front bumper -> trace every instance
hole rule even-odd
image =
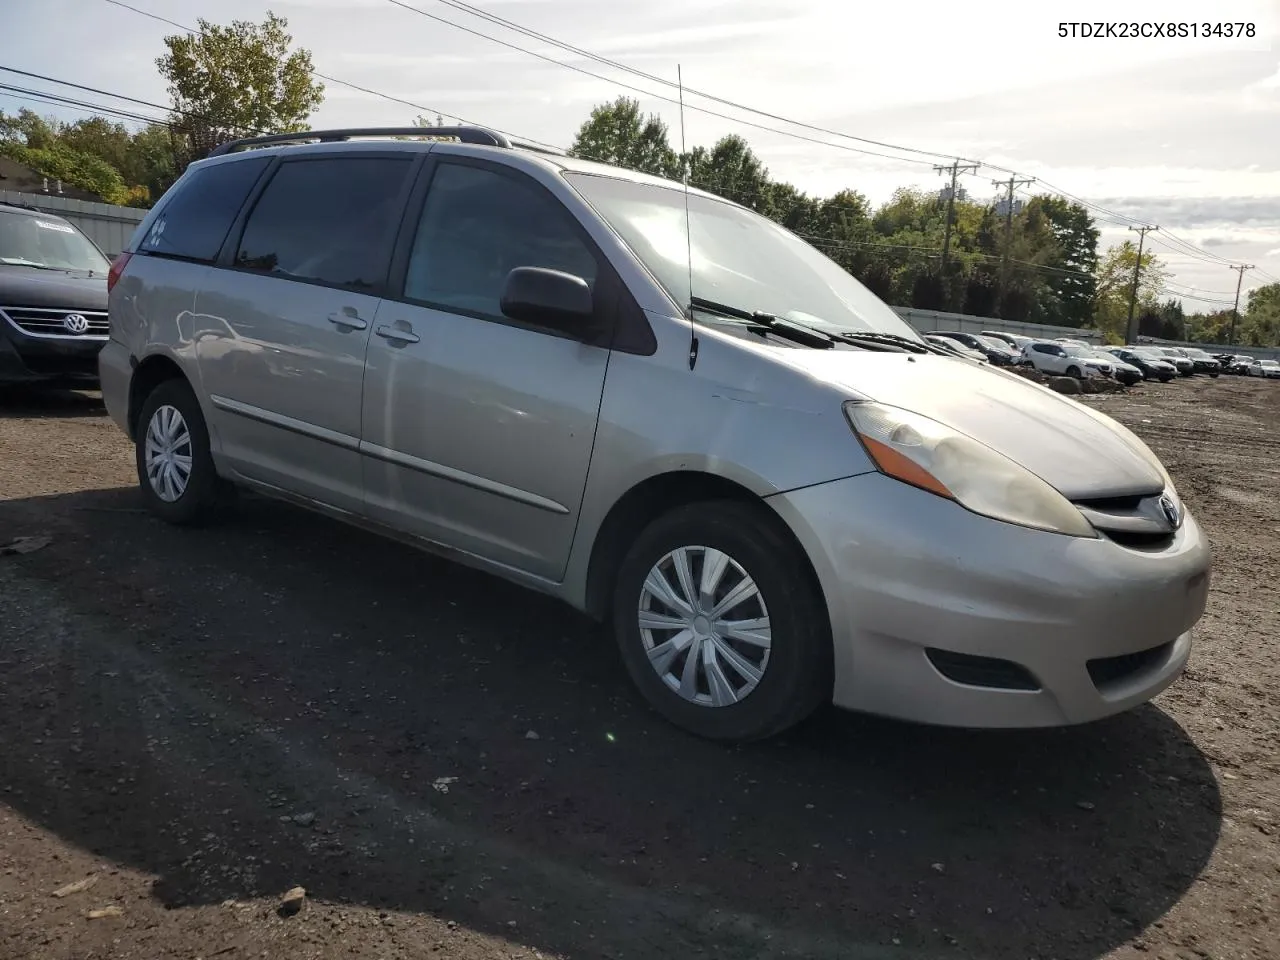
[[[62,381],[92,385],[97,379],[97,354],[106,341],[105,337],[90,336],[76,337],[42,337],[29,334],[0,315],[0,383],[32,383]]]
[[[1210,554],[1207,540],[1189,513],[1168,547],[1128,549],[1104,537],[1088,540],[1029,530],[981,517],[947,500],[874,473],[771,496],[768,501],[796,533],[813,562],[827,599],[835,647],[834,701],[838,706],[921,722],[965,727],[1040,727],[1083,723],[1132,708],[1154,697],[1177,678],[1192,647],[1190,630],[1203,614],[1208,593]],[[954,654],[1014,664],[1032,678],[1036,689],[998,688],[950,678],[936,662]]]

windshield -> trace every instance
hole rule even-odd
[[[975,338],[990,349],[998,350],[1004,352],[1010,349],[1010,345],[993,337],[980,335]]]
[[[723,201],[694,195],[687,197],[690,231],[686,232],[686,197],[682,190],[610,177],[569,172],[565,177],[627,244],[678,304],[689,304],[691,271],[694,296],[811,325],[853,333],[864,331],[892,334],[922,344],[919,334],[850,274],[792,233],[761,216]]]
[[[0,264],[38,267],[61,270],[107,272],[110,266],[107,260],[87,239],[68,223],[55,219],[0,208]]]

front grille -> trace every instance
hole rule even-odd
[[[926,655],[934,667],[945,677],[957,683],[968,686],[1019,691],[1038,691],[1041,687],[1032,674],[1019,664],[1003,659],[983,657],[941,650],[936,648],[926,648]]]
[[[1136,549],[1160,549],[1172,543],[1176,533],[1176,527],[1165,514],[1161,502],[1161,492],[1152,494],[1075,500],[1074,504],[1099,533],[1121,546]]]
[[[1101,691],[1156,667],[1163,662],[1173,644],[1173,641],[1143,651],[1119,656],[1089,660],[1086,665],[1090,676],[1095,686]]]
[[[11,324],[23,332],[33,336],[78,339],[105,339],[108,335],[109,329],[108,314],[104,311],[79,310],[60,308],[0,306],[0,314]],[[67,317],[83,317],[88,327],[81,332],[67,324]]]

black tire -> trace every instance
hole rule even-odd
[[[1066,372],[1066,376],[1078,379],[1082,378],[1081,370],[1075,366],[1070,366]]]
[[[210,452],[208,429],[198,402],[189,384],[184,379],[171,379],[162,382],[148,395],[141,408],[136,432],[135,457],[140,489],[148,508],[163,520],[175,525],[194,526],[211,522],[221,515],[231,499],[232,490],[229,484],[217,475]],[[190,439],[188,446],[191,460],[191,471],[185,488],[175,500],[169,501],[161,498],[148,477],[145,455],[147,433],[156,411],[166,406],[176,409],[185,423]]]
[[[613,629],[630,676],[650,706],[674,725],[704,738],[721,741],[744,742],[771,737],[799,723],[830,699],[832,686],[832,642],[828,610],[801,549],[766,512],[766,507],[732,501],[707,501],[679,507],[656,519],[640,534],[620,564],[613,594]],[[690,702],[669,686],[649,662],[637,617],[644,583],[652,568],[674,550],[698,546],[722,551],[739,564],[758,586],[770,620],[771,643],[766,668],[756,687],[734,704],[718,707]],[[688,657],[687,651],[676,658],[681,665]]]

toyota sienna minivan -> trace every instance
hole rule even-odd
[[[142,498],[159,517],[179,525],[216,518],[233,488],[249,488],[410,542],[556,597],[608,624],[636,687],[659,714],[697,735],[724,740],[758,739],[790,728],[822,703],[938,725],[1035,728],[1088,722],[1147,702],[1181,674],[1209,587],[1210,547],[1160,462],[1136,435],[1102,414],[1018,376],[941,354],[844,270],[793,234],[743,207],[662,179],[522,146],[483,128],[432,130],[310,132],[237,141],[192,165],[145,219],[110,273],[110,336],[98,364],[107,410],[134,441]]]

